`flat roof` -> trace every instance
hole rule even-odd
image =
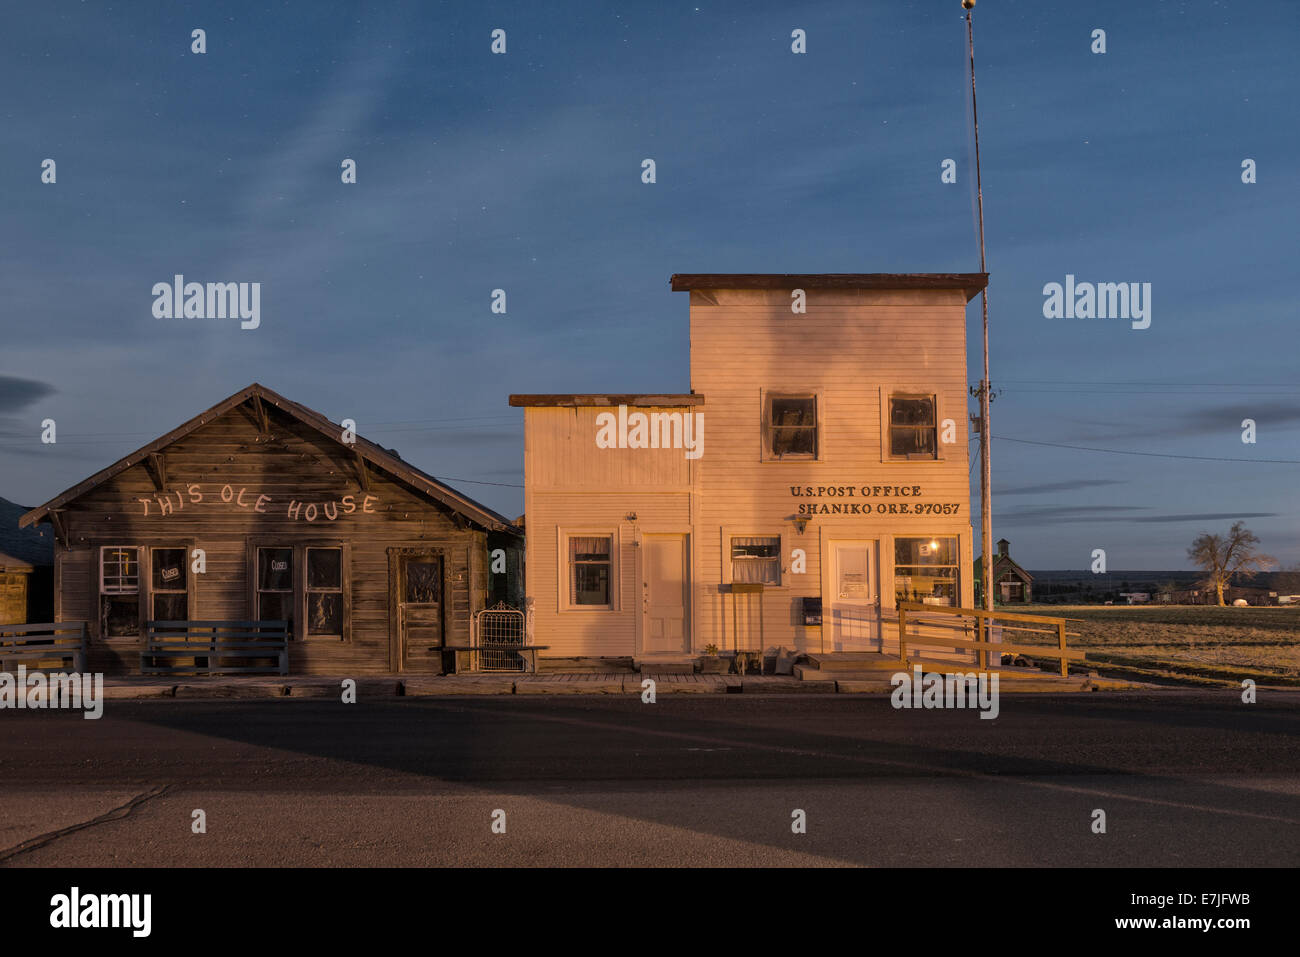
[[[703,395],[691,394],[513,394],[509,396],[509,405],[516,407],[616,407],[620,405],[635,407],[670,407],[704,405]]]
[[[906,274],[868,273],[864,274],[673,274],[670,280],[672,291],[688,291],[694,289],[790,289],[794,288],[849,289],[962,289],[969,301],[987,286],[988,273],[912,273]]]

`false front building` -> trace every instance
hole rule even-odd
[[[511,592],[511,582],[490,572],[489,551],[501,549],[499,566],[517,569],[522,537],[512,523],[373,443],[256,383],[23,516],[21,525],[47,521],[55,528],[55,620],[87,620],[89,670],[139,672],[150,621],[186,622],[287,621],[290,673],[357,674],[443,671],[455,656],[448,650],[469,645],[472,613]]]
[[[899,600],[960,607],[972,603],[972,547],[967,430],[966,304],[986,285],[985,274],[727,275],[673,275],[672,288],[690,294],[690,393],[656,395],[513,395],[510,404],[525,407],[525,493],[529,613],[533,637],[549,657],[692,657],[710,650],[888,651],[897,647],[896,633],[886,627]]]

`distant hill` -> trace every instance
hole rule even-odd
[[[35,566],[53,566],[53,530],[48,524],[22,529],[18,527],[18,519],[32,508],[0,498],[0,552]]]

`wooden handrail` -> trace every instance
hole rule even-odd
[[[1042,647],[1015,645],[1010,643],[937,637],[915,643],[957,648],[965,647],[976,650],[979,670],[988,670],[990,651],[1023,652],[1027,650],[1059,658],[1061,677],[1068,677],[1068,663],[1071,659],[1082,660],[1086,655],[1082,652],[1069,652],[1066,646],[1066,622],[1072,620],[1061,617],[1032,615],[933,605],[911,602],[900,602],[898,606],[899,634],[899,661],[906,661],[907,638],[906,633],[907,612],[945,616],[974,618],[978,635],[985,636],[988,630],[987,622],[1014,620],[1054,626],[1058,641],[1057,654],[1052,654]]]

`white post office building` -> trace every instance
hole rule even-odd
[[[969,608],[973,600],[968,444],[966,306],[987,282],[986,274],[673,275],[672,288],[690,296],[690,392],[685,394],[581,394],[511,395],[510,403],[525,408],[525,496],[527,591],[532,638],[546,657],[690,658],[712,651],[791,649],[810,652],[897,651],[896,630],[889,627],[898,600]]]

